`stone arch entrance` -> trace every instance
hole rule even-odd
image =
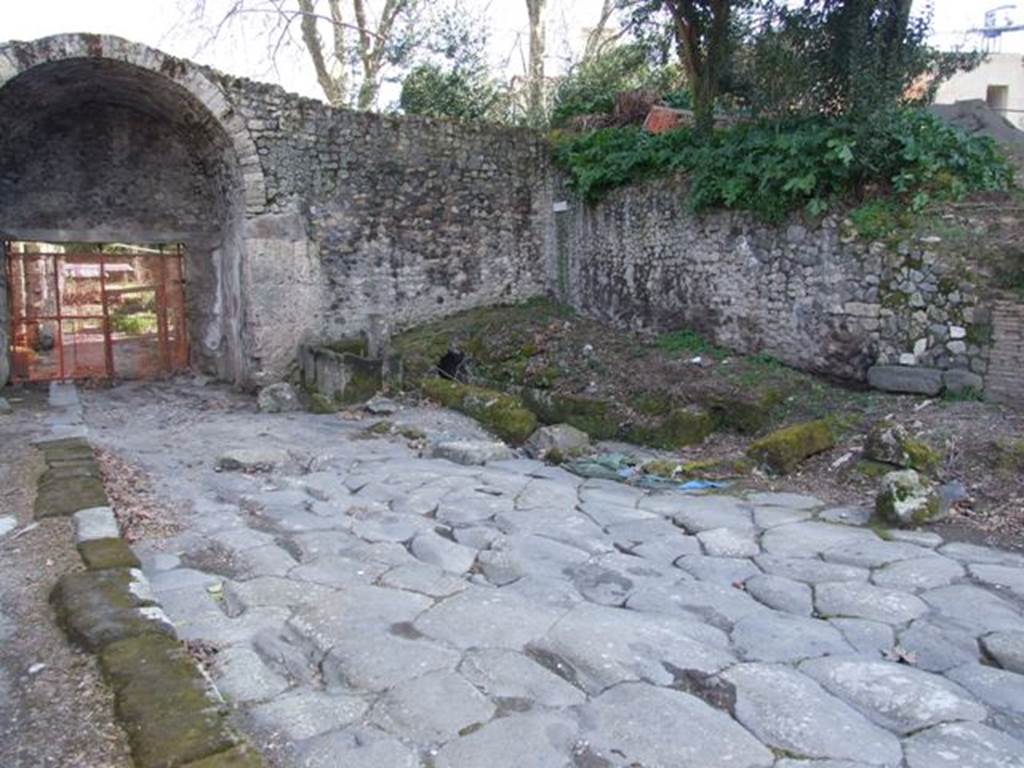
[[[0,46],[0,239],[57,242],[183,243],[187,253],[189,329],[193,364],[224,379],[244,383],[248,376],[243,282],[245,269],[245,219],[263,212],[267,197],[258,155],[245,123],[215,81],[199,66],[118,38],[93,35],[64,35]],[[9,329],[0,326],[0,348],[7,356]],[[0,385],[7,379],[7,360],[0,360]],[[0,306],[0,325],[8,323],[7,307]]]

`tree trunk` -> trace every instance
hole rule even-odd
[[[545,114],[544,95],[544,82],[545,28],[543,17],[546,0],[526,0],[529,19],[529,51],[527,81],[528,95],[528,120],[532,126],[542,126]]]

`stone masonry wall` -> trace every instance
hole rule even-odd
[[[890,364],[965,371],[959,378],[979,390],[987,362],[991,318],[965,274],[960,258],[943,253],[938,242],[914,242],[893,248],[847,236],[841,222],[830,218],[814,226],[796,220],[779,227],[764,225],[746,214],[719,213],[697,216],[685,210],[685,185],[679,180],[663,180],[618,190],[594,206],[571,200],[557,219],[557,291],[579,310],[625,327],[663,331],[684,327],[696,329],[716,343],[746,353],[765,353],[794,366],[849,379],[864,380],[869,366]]]
[[[221,76],[220,84],[244,117],[259,156],[267,192],[267,214],[292,233],[283,239],[275,232],[270,251],[249,247],[250,304],[261,317],[256,329],[256,356],[290,354],[294,327],[302,328],[303,341],[326,341],[365,330],[371,314],[381,315],[393,329],[479,305],[518,301],[544,292],[547,285],[546,229],[550,214],[547,149],[538,134],[523,130],[335,110],[275,88]],[[296,248],[280,247],[291,240]]]

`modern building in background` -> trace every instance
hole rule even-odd
[[[939,87],[934,101],[938,104],[952,104],[956,102],[980,99],[985,101],[989,107],[1003,116],[1016,128],[1024,130],[1024,55],[1011,53],[990,53],[978,67],[970,71],[958,73]]]

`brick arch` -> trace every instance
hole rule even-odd
[[[184,91],[202,107],[224,132],[232,147],[244,190],[244,202],[247,214],[261,213],[266,205],[266,188],[258,153],[244,121],[205,69],[189,61],[175,57],[158,50],[114,36],[78,33],[57,35],[26,42],[12,42],[0,45],[0,91],[11,81],[37,67],[82,59],[97,59],[123,63],[160,76]]]

